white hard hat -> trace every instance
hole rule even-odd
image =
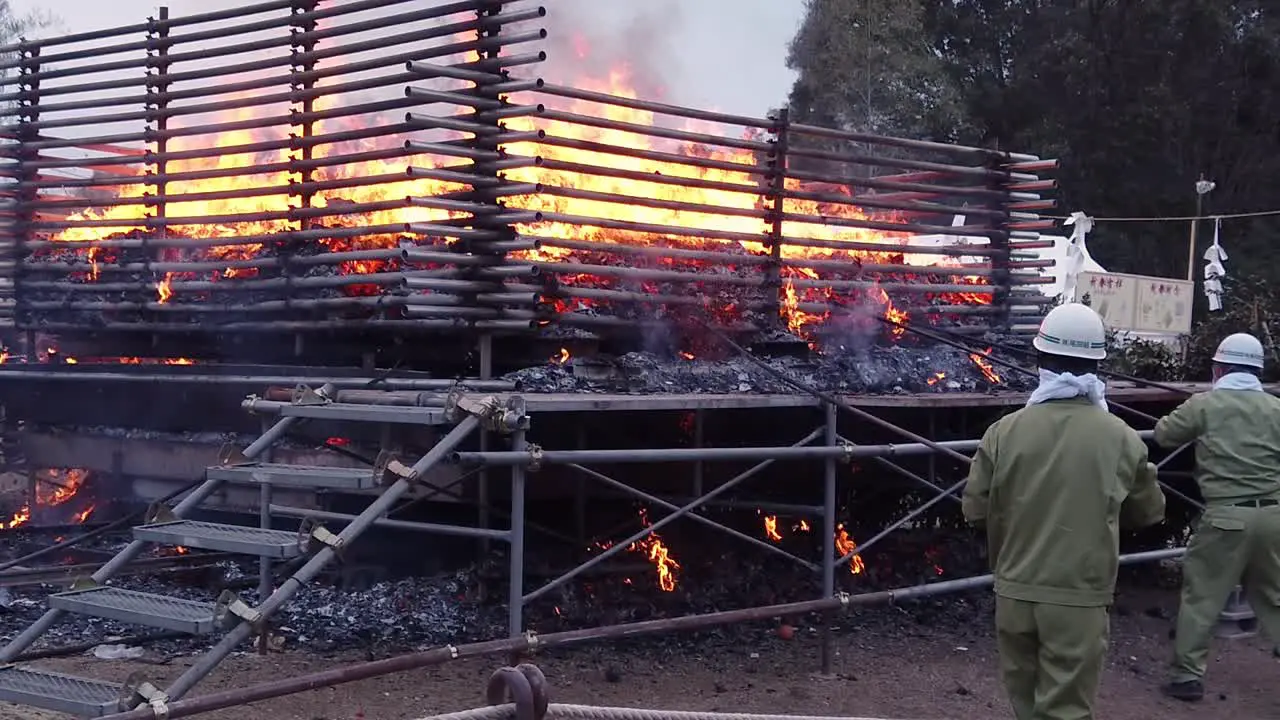
[[[1264,351],[1261,342],[1251,334],[1245,333],[1236,333],[1225,338],[1218,346],[1215,354],[1212,359],[1214,363],[1252,367],[1262,369],[1264,364]]]
[[[1047,354],[1093,360],[1103,360],[1106,356],[1106,332],[1101,317],[1088,306],[1078,303],[1067,303],[1054,308],[1045,317],[1033,342],[1035,349]]]

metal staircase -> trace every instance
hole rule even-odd
[[[133,541],[91,576],[68,591],[49,596],[47,612],[0,650],[0,663],[11,663],[68,612],[196,635],[223,633],[221,639],[168,687],[162,689],[137,674],[119,683],[76,677],[20,665],[0,665],[0,700],[85,717],[102,717],[149,704],[157,717],[167,717],[167,704],[184,696],[242,643],[264,630],[265,622],[408,492],[426,471],[443,459],[478,428],[521,436],[529,424],[522,400],[516,396],[504,402],[495,396],[473,397],[456,390],[438,407],[409,407],[335,402],[333,385],[314,390],[299,385],[291,402],[273,402],[251,397],[242,404],[250,411],[276,415],[279,419],[245,450],[224,449],[219,466],[207,468],[205,480],[172,508],[153,508],[146,524],[133,528]],[[305,563],[274,588],[264,584],[264,600],[254,608],[230,591],[206,603],[110,586],[110,579],[152,544],[201,548],[276,560],[306,557]],[[309,418],[333,421],[453,425],[426,454],[409,466],[384,449],[373,470],[289,465],[255,462],[294,425]],[[336,535],[308,518],[298,532],[187,520],[223,483],[262,485],[264,506],[269,505],[271,486],[355,490],[383,488],[372,503]],[[264,511],[263,525],[271,519]]]

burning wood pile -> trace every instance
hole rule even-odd
[[[875,316],[982,331],[1027,327],[1047,299],[1035,291],[1044,262],[1022,256],[1046,245],[1036,231],[1052,226],[1034,213],[1053,204],[1039,194],[1055,185],[1035,174],[1055,164],[1026,155],[858,134],[792,123],[784,112],[766,119],[725,115],[640,100],[620,72],[561,85],[515,74],[547,57],[530,46],[547,35],[535,27],[546,11],[498,0],[451,3],[285,0],[16,45],[0,66],[8,69],[1,174],[10,222],[0,227],[0,321],[18,329],[65,334],[146,333],[536,333],[570,339],[583,336],[671,337],[680,352],[697,353],[688,340],[702,324],[796,342],[841,344],[850,327]]]

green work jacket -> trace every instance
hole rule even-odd
[[[963,496],[963,513],[970,523],[985,525],[996,594],[1013,599],[1070,606],[1091,607],[1109,605],[1113,600],[1118,567],[1120,526],[1137,528],[1157,524],[1164,518],[1165,500],[1143,441],[1127,424],[1082,397],[1035,404],[1006,416],[988,428],[975,455]]]
[[[1222,389],[1196,394],[1158,422],[1154,435],[1155,441],[1163,447],[1172,448],[1191,442],[1195,443],[1196,479],[1206,503],[1211,506],[1231,505],[1242,500],[1280,497],[1280,399],[1266,392]]]

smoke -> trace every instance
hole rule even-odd
[[[548,81],[559,84],[576,84],[580,79],[607,80],[611,73],[622,72],[641,97],[662,99],[667,95],[666,78],[678,76],[681,56],[672,29],[681,26],[681,5],[675,0],[660,0],[641,3],[610,3],[599,0],[558,0],[549,6],[545,26],[548,32],[547,48],[548,60],[538,71]]]

